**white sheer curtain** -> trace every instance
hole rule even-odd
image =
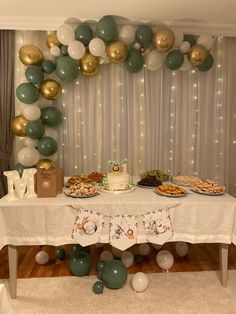
[[[236,38],[217,37],[213,53],[215,60],[215,66],[208,72],[199,72],[193,69],[186,72],[176,71],[171,71],[164,67],[155,73],[144,69],[138,73],[132,74],[127,71],[124,65],[102,65],[100,73],[94,77],[85,77],[81,75],[74,83],[68,83],[60,82],[63,87],[63,95],[54,105],[61,109],[64,115],[64,123],[59,129],[60,136],[58,153],[59,157],[58,164],[64,168],[66,175],[96,171],[108,172],[109,167],[107,161],[111,159],[121,159],[128,158],[129,173],[135,176],[148,169],[160,169],[171,175],[179,173],[189,175],[195,174],[205,178],[212,178],[225,185],[232,194],[236,196],[236,168],[234,164],[236,157],[236,58]],[[45,50],[45,42],[46,32],[17,32],[17,48],[26,43],[35,44]],[[25,67],[20,65],[20,61],[16,57],[16,84],[24,73]],[[20,110],[20,106],[18,102],[16,107]]]

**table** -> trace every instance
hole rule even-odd
[[[11,305],[9,299],[6,288],[4,284],[0,283],[0,313],[4,314],[5,313],[9,314],[13,314],[13,310]]]
[[[27,199],[11,202],[7,202],[4,198],[0,200],[0,224],[2,227],[0,230],[0,250],[3,246],[8,245],[9,255],[10,283],[10,291],[12,297],[16,297],[17,259],[17,245],[58,245],[74,243],[71,234],[77,211],[73,206],[78,204],[87,209],[98,211],[105,215],[123,214],[138,215],[146,213],[148,211],[157,209],[167,205],[179,204],[178,206],[170,209],[170,215],[173,227],[174,234],[169,241],[183,241],[193,243],[219,243],[221,278],[224,287],[227,283],[228,246],[232,241],[232,233],[234,224],[236,209],[236,203],[234,198],[227,194],[220,196],[208,196],[195,193],[189,190],[189,194],[185,197],[178,198],[170,198],[157,195],[153,190],[140,188],[138,186],[135,191],[116,195],[110,193],[102,192],[96,197],[84,199],[77,199],[68,197],[62,194],[55,198],[45,198]]]

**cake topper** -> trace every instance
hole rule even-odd
[[[122,172],[123,174],[127,174],[127,158],[123,159],[122,161],[110,160],[107,162],[112,166],[112,170],[114,175],[118,175],[120,171],[120,167],[122,166]]]

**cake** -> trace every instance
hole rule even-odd
[[[112,173],[107,173],[107,182],[109,186],[113,189],[122,189],[128,186],[130,182],[130,175],[127,173],[120,173],[116,174]]]

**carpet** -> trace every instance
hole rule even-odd
[[[130,280],[133,275],[129,275],[127,283],[123,288],[116,290],[105,288],[103,294],[97,295],[92,292],[92,286],[97,279],[95,276],[83,277],[64,277],[42,278],[18,279],[18,298],[10,301],[16,314],[81,314],[91,314],[89,313],[104,314],[128,313],[143,314],[149,313],[172,314],[236,314],[236,271],[229,271],[228,288],[222,287],[219,278],[219,272],[209,271],[204,272],[162,273],[148,274],[150,282],[149,286],[146,291],[139,293],[134,292],[130,285]]]

